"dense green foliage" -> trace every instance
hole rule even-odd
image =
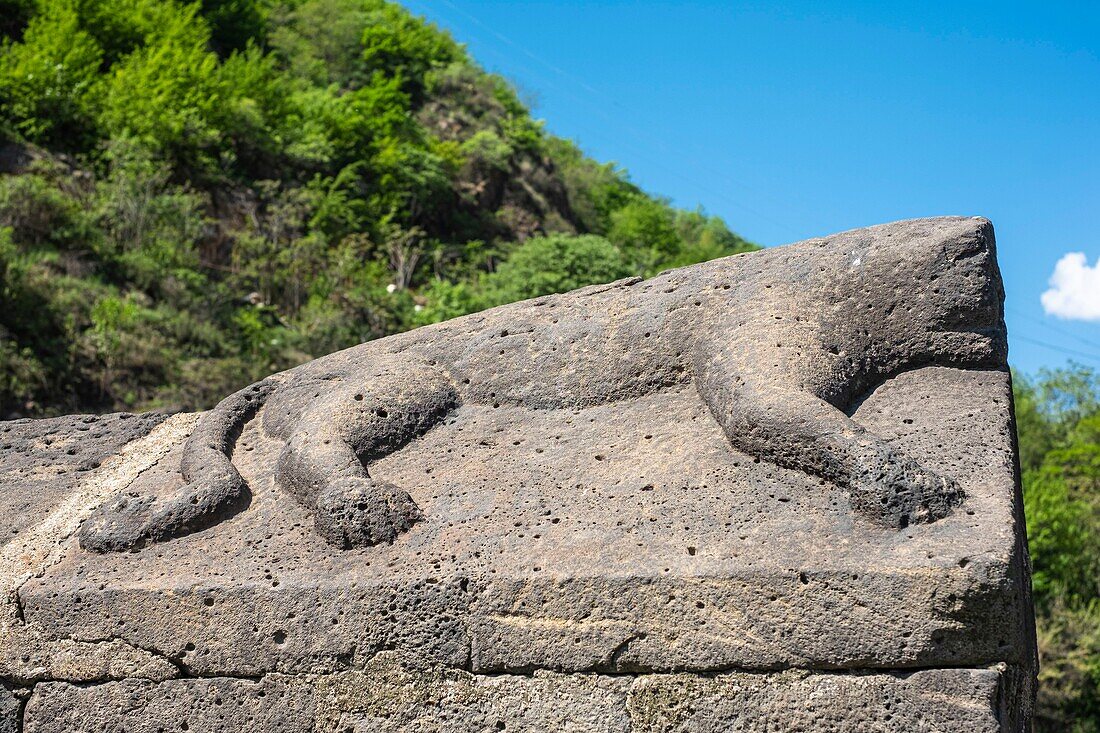
[[[751,249],[716,217],[675,209],[635,187],[622,170],[587,159],[572,143],[547,134],[503,79],[482,71],[449,35],[382,0],[0,0],[0,417],[87,410],[205,407],[236,387],[305,359],[411,327],[509,301]]]
[[[1029,542],[1033,566],[1033,582],[1041,663],[1038,732],[1100,733],[1100,374],[1080,366],[1072,369],[1043,372],[1034,380],[1015,378],[1015,397]]]

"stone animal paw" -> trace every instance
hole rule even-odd
[[[317,496],[315,510],[315,523],[320,534],[331,544],[344,549],[367,547],[383,543],[392,543],[400,533],[407,530],[423,516],[415,502],[407,492],[391,484],[374,482],[368,479],[353,478],[336,481],[321,491]]]
[[[902,529],[911,524],[933,522],[950,514],[965,499],[965,493],[953,479],[939,475],[907,457],[887,449],[877,448],[855,463],[849,484],[852,508],[877,523],[896,529]]]

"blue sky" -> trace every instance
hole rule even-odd
[[[701,205],[746,237],[767,246],[899,218],[943,214],[977,214],[994,220],[1005,281],[1012,364],[1026,371],[1063,364],[1069,358],[1100,369],[1100,269],[1094,270],[1100,249],[1100,3],[1021,2],[615,2],[608,0],[401,0],[411,10],[450,30],[484,67],[510,78],[553,133],[575,139],[590,155],[622,164],[640,186],[686,207]],[[1040,301],[1060,258],[1074,252],[1085,254],[1062,263],[1058,292]]]

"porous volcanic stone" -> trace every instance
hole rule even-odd
[[[896,373],[934,363],[968,369],[1003,369],[1007,348],[1002,312],[1003,290],[995,259],[992,226],[984,219],[944,218],[901,222],[745,256],[736,256],[670,272],[644,282],[636,278],[510,305],[347,349],[263,380],[226,398],[198,422],[179,459],[183,485],[170,494],[128,492],[104,504],[81,529],[81,546],[96,553],[126,550],[196,531],[249,504],[249,485],[230,457],[237,434],[261,410],[263,434],[280,442],[277,459],[268,468],[279,487],[310,511],[317,534],[344,550],[391,542],[425,516],[407,488],[369,472],[367,464],[390,455],[467,409],[508,407],[536,411],[584,410],[685,390],[696,393],[732,449],[843,487],[852,510],[865,522],[894,530],[947,517],[967,496],[955,477],[937,472],[851,420],[845,412],[863,394]]]
[[[89,472],[99,467],[103,460],[118,453],[122,446],[146,434],[168,416],[162,413],[134,415],[127,412],[104,415],[76,415],[40,420],[22,419],[0,423],[0,512],[5,530],[0,530],[0,545],[6,543],[21,531],[47,514],[59,504]]]
[[[102,462],[1,549],[0,580],[11,610],[0,635],[0,677],[36,686],[26,714],[29,731],[60,715],[57,730],[77,730],[109,709],[144,710],[134,721],[170,718],[197,697],[205,725],[298,731],[261,702],[271,694],[313,714],[319,730],[431,729],[586,730],[1025,730],[1029,720],[1036,660],[1001,305],[991,226],[979,218],[901,222],[505,307],[339,352],[243,390],[204,415],[172,417]]]
[[[269,468],[278,445],[249,426],[234,457],[253,490],[251,507],[205,530],[132,553],[99,555],[72,550],[40,578],[29,579],[21,593],[24,617],[64,639],[123,639],[137,648],[156,650],[194,675],[335,672],[393,647],[480,672],[533,670],[598,671],[904,667],[1027,664],[1030,652],[1026,577],[1017,523],[1008,373],[929,367],[894,377],[860,403],[852,416],[910,454],[954,476],[968,490],[967,504],[947,518],[898,532],[868,526],[853,515],[843,491],[798,472],[775,467],[731,450],[694,392],[670,392],[612,406],[560,411],[472,408],[372,467],[376,475],[409,488],[426,517],[393,545],[336,552],[312,530],[307,511],[271,483]],[[180,443],[129,486],[135,492],[175,491]]]
[[[19,733],[21,721],[21,704],[9,684],[0,681],[0,733]]]
[[[1009,728],[1010,718],[1001,708],[1004,679],[997,669],[951,669],[888,674],[827,674],[798,671],[769,675],[734,673],[705,677],[694,675],[655,675],[639,677],[631,692],[630,709],[634,733],[721,733],[725,731],[771,732],[783,731],[876,733],[890,731],[967,731],[971,733],[998,733]]]
[[[221,733],[259,731],[266,733],[313,733],[313,690],[304,680],[280,675],[270,675],[258,680],[229,679],[173,680],[161,683],[132,679],[85,686],[54,682],[39,683],[27,705],[24,733],[103,731],[107,733],[159,733],[170,730],[197,733]]]
[[[791,671],[773,674],[729,673],[708,677],[688,674],[625,676],[539,672],[532,675],[476,675],[450,668],[407,668],[385,653],[362,671],[316,676],[271,674],[255,680],[222,678],[173,680],[160,683],[132,680],[85,686],[60,683],[41,683],[28,704],[26,733],[96,730],[108,732],[157,733],[168,726],[193,732],[258,731],[286,733],[362,733],[410,731],[596,731],[610,733],[646,733],[798,730],[807,733],[883,733],[889,731],[965,731],[969,733],[997,733],[1007,729],[1002,669],[960,669],[864,674]]]

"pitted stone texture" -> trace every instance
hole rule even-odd
[[[850,674],[786,673],[770,675],[735,673],[708,678],[689,675],[649,676],[638,679],[631,693],[630,708],[634,733],[701,733],[797,731],[801,733],[919,733],[1000,733],[1011,730],[1001,707],[1001,674],[996,670],[953,669],[920,671],[909,674]]]
[[[631,678],[540,672],[532,676],[503,675],[488,677],[457,670],[434,667],[425,669],[403,665],[396,655],[383,654],[360,672],[321,677],[317,680],[317,731],[356,733],[395,733],[412,730],[433,732],[456,731],[588,731],[603,733],[629,733],[631,729],[626,698],[632,682]]]
[[[926,670],[907,674],[862,674],[787,672],[772,674],[731,673],[710,677],[683,674],[630,677],[541,672],[531,676],[481,676],[455,670],[406,667],[384,654],[364,671],[320,676],[269,675],[257,680],[225,679],[187,679],[164,682],[126,681],[86,686],[47,682],[37,686],[26,710],[25,733],[72,733],[95,730],[104,733],[158,733],[165,730],[187,730],[191,733],[246,731],[269,733],[383,733],[415,730],[430,733],[481,733],[485,731],[589,733],[692,733],[800,731],[804,733],[1006,733],[1011,730],[1004,714],[1001,673],[995,669]]]
[[[195,477],[229,477],[247,501],[143,540],[120,521],[119,547],[135,535],[134,552],[86,553],[70,537],[18,591],[22,621],[48,644],[123,644],[190,678],[310,676],[351,686],[382,652],[405,652],[415,663],[495,679],[544,679],[544,673],[715,673],[800,669],[862,672],[1008,665],[1015,683],[1002,689],[1007,709],[1029,710],[1035,662],[1026,552],[1012,434],[1010,377],[996,348],[1003,336],[988,223],[954,220],[897,224],[742,258],[675,271],[652,280],[601,287],[521,304],[341,352],[260,384],[207,420],[169,423],[179,432],[117,490],[168,511],[192,495],[200,507],[218,492],[199,495]],[[339,550],[317,531],[316,497],[332,483],[313,452],[334,438],[363,453],[343,465],[369,511],[372,487],[393,486],[409,495],[407,522],[375,524],[383,531]],[[811,382],[795,401],[813,418],[765,432],[783,444],[769,453],[753,443],[723,404],[759,411],[785,401],[803,372]],[[925,470],[907,489],[888,482],[881,517],[862,503],[877,457]],[[819,445],[798,430],[817,425],[850,432],[853,463],[829,480]],[[737,379],[701,382],[702,368],[726,364],[754,370],[764,402],[724,393]],[[736,331],[739,351],[693,351],[702,361],[663,361],[674,338],[688,338],[682,355]],[[928,252],[899,244],[875,260],[875,247],[894,235],[936,245]],[[939,502],[910,502],[932,476],[945,477]],[[804,399],[826,387],[838,390],[821,414]],[[365,434],[310,434],[331,407],[332,426]],[[423,356],[430,352],[455,367],[444,380]],[[804,466],[786,458],[808,444],[813,458]],[[827,348],[796,369],[814,338]],[[39,679],[83,679],[59,667]],[[789,289],[826,272],[806,294]],[[173,691],[208,682],[184,678]],[[967,344],[985,356],[964,359]]]
[[[88,682],[134,678],[165,680],[178,676],[179,670],[171,661],[147,650],[136,648],[124,641],[116,639],[107,639],[96,641],[81,641],[53,638],[35,626],[14,625],[6,627],[0,625],[0,676],[22,684],[32,684],[40,680],[61,679],[77,682]]]
[[[196,733],[225,733],[229,731],[255,731],[259,733],[368,733],[409,731],[541,731],[628,733],[630,729],[627,694],[632,680],[625,678],[542,673],[534,677],[508,676],[484,677],[449,669],[405,670],[391,660],[382,660],[367,671],[323,676],[268,675],[259,680],[230,679],[174,680],[162,684],[132,680],[81,687],[65,683],[43,683],[37,687],[27,709],[24,733],[74,733],[93,730],[105,733],[149,733],[181,729]]]
[[[21,726],[21,717],[22,707],[21,702],[9,684],[0,681],[0,733],[19,733]]]
[[[314,710],[312,685],[304,679],[271,675],[258,680],[227,679],[179,680],[157,683],[141,680],[126,680],[86,686],[49,682],[38,684],[26,706],[23,733],[161,733],[165,731],[188,731],[192,733],[313,733]]]
[[[40,420],[24,419],[0,423],[0,513],[6,529],[0,531],[0,545],[4,544],[25,528],[39,520],[62,501],[80,481],[85,480],[107,457],[117,454],[124,445],[145,435],[168,416],[162,413],[134,415],[127,412],[105,415],[76,415]]]
[[[272,470],[276,483],[311,513],[319,533],[339,548],[390,543],[420,516],[420,508],[404,487],[379,480],[367,467],[444,423],[459,408],[585,409],[642,399],[672,388],[696,392],[732,447],[757,459],[842,486],[849,504],[861,520],[891,531],[949,516],[967,496],[955,477],[933,470],[843,414],[850,402],[891,374],[932,363],[969,368],[1004,368],[1007,349],[1002,306],[1004,296],[991,223],[981,218],[945,217],[898,222],[669,271],[646,281],[636,278],[513,304],[356,346],[267,378],[228,397],[201,418],[181,457],[182,487],[172,494],[128,495],[106,503],[81,532],[82,547],[97,552],[125,550],[199,530],[248,500],[247,486],[231,458],[235,435],[264,403],[263,430],[283,443]]]
[[[191,416],[175,416],[156,425],[148,434],[126,443],[120,450],[106,458],[100,467],[82,473],[80,479],[66,482],[65,493],[57,503],[30,522],[6,544],[0,545],[0,678],[28,684],[45,679],[88,681],[120,678],[130,676],[161,680],[177,675],[179,670],[168,660],[147,649],[140,649],[112,635],[75,638],[58,634],[23,618],[19,595],[24,584],[60,561],[67,551],[75,549],[70,542],[80,523],[104,498],[123,490],[161,459],[173,444],[183,439],[195,422]],[[12,488],[17,501],[22,492],[32,492],[40,488],[32,482],[16,482]],[[48,426],[44,432],[48,435],[58,435]],[[90,425],[96,422],[82,420],[81,424]]]
[[[853,415],[930,465],[951,470],[971,497],[952,517],[897,533],[870,527],[856,519],[839,489],[733,452],[693,392],[676,392],[589,410],[470,409],[373,467],[379,478],[408,487],[427,516],[395,545],[336,553],[313,532],[308,513],[271,484],[270,462],[279,445],[249,424],[234,455],[254,494],[251,508],[202,532],[127,554],[95,555],[75,551],[22,592],[26,617],[59,635],[85,639],[117,637],[175,659],[193,675],[240,675],[339,671],[387,648],[413,650],[429,660],[486,672],[770,669],[787,667],[880,668],[1032,663],[1029,618],[1009,424],[1010,384],[1004,372],[934,368],[900,374],[860,403]],[[138,491],[176,490],[176,451],[134,483]]]

